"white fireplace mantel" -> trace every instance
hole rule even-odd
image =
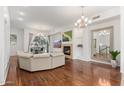
[[[62,45],[68,45],[72,44],[72,42],[62,42]]]

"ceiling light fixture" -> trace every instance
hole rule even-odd
[[[19,17],[18,19],[19,21],[23,21],[23,18]]]
[[[92,20],[85,16],[84,13],[84,7],[82,5],[81,9],[82,7],[82,14],[81,18],[76,21],[75,26],[81,28],[83,28],[87,26],[87,25],[92,23]]]
[[[4,18],[8,18],[8,14],[5,13],[4,16]]]
[[[19,12],[20,15],[23,16],[25,15],[24,12]]]

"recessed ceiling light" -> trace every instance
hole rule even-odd
[[[8,14],[4,14],[4,18],[8,18]]]
[[[18,19],[19,21],[23,21],[23,18],[19,17]]]
[[[19,12],[20,15],[24,16],[25,15],[24,12]]]

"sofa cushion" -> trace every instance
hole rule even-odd
[[[34,58],[45,57],[50,57],[50,54],[48,53],[44,53],[40,54],[34,54],[33,56]]]
[[[51,56],[64,56],[64,53],[51,53]]]
[[[19,51],[18,50],[17,55],[20,57],[30,58],[34,55],[33,54],[25,52]]]

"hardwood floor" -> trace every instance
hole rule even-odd
[[[102,54],[96,53],[96,55],[95,53],[93,57],[92,55],[92,59],[94,60],[103,61],[107,63],[110,63],[111,57],[111,55],[109,54]]]
[[[10,86],[10,85],[23,86],[74,86],[72,85],[76,86],[80,85],[81,86],[96,86],[103,85],[107,86],[114,85],[120,85],[121,78],[121,74],[119,73],[119,69],[112,69],[110,65],[106,65],[97,63],[85,62],[78,60],[69,60],[71,59],[66,60],[66,62],[65,66],[60,67],[55,69],[45,71],[33,72],[34,73],[29,72],[19,69],[18,65],[17,64],[17,57],[11,57],[10,62],[11,62],[7,78],[6,83],[5,85]]]

